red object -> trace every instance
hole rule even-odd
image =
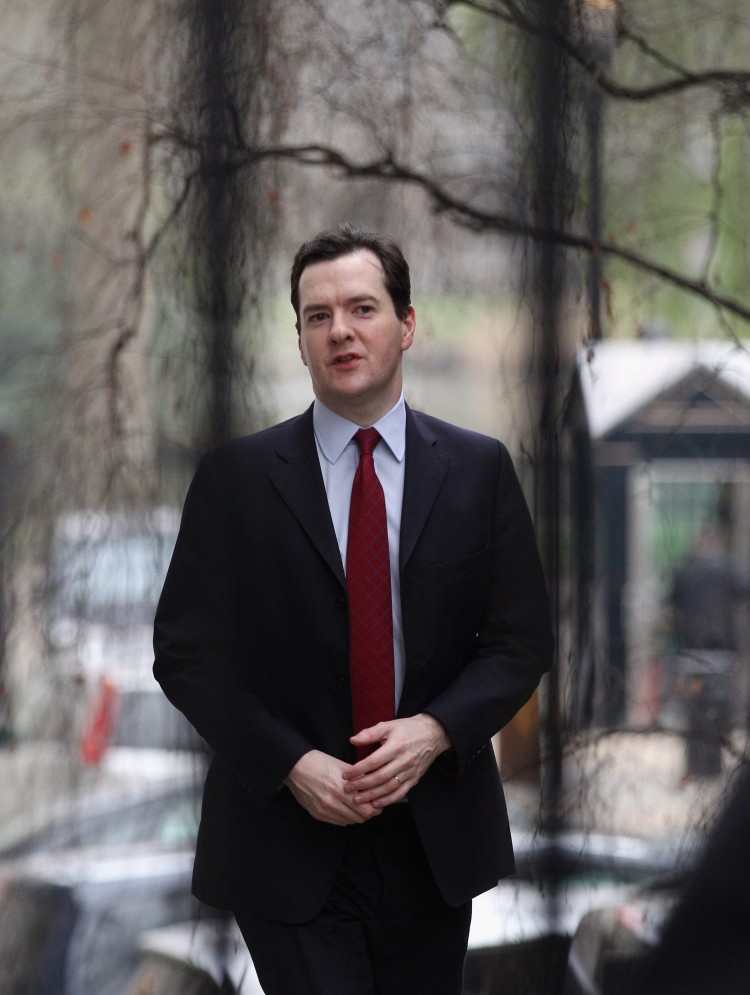
[[[350,672],[354,732],[394,718],[395,701],[392,606],[389,552],[384,491],[374,468],[373,451],[381,437],[374,428],[358,430],[355,437],[360,450],[360,459],[353,483],[350,510],[346,568],[350,624]],[[374,749],[358,750],[360,759]]]
[[[118,701],[118,694],[114,685],[109,681],[105,679],[101,683],[98,695],[93,708],[91,716],[84,729],[81,742],[81,758],[83,763],[87,765],[94,765],[99,764],[105,754],[116,725],[116,713]]]

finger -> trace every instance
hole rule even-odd
[[[393,722],[382,722],[370,727],[361,730],[350,738],[350,742],[355,746],[359,748],[365,748],[370,747],[374,749],[374,752],[379,752],[387,743],[392,734],[397,722]]]
[[[353,814],[349,816],[344,824],[349,825],[360,825],[365,823],[376,817],[382,813],[382,805],[377,806],[369,802],[364,802],[360,805],[354,804]]]
[[[371,745],[383,739],[387,734],[389,729],[395,723],[391,722],[379,722],[372,726],[362,729],[351,737],[350,741],[356,745],[364,746],[365,745]]]
[[[369,804],[367,800],[363,798],[356,798],[354,794],[346,792],[345,790],[340,789],[337,793],[337,806],[338,810],[344,813],[355,816],[359,821],[368,818],[376,812]]]
[[[396,743],[389,742],[369,756],[358,762],[342,774],[345,785],[355,785],[357,790],[367,789],[379,786],[385,783],[397,773],[402,776],[413,767],[413,755],[399,748]]]
[[[354,799],[347,797],[346,801],[334,806],[328,805],[311,812],[318,820],[341,826],[362,824],[382,811],[363,799],[360,803],[355,803]]]
[[[403,764],[399,764],[395,761],[391,761],[369,772],[363,773],[352,779],[347,779],[344,783],[344,792],[349,795],[353,793],[358,793],[379,789],[381,794],[383,788],[393,789],[393,778],[397,771],[402,770],[401,779],[404,780]]]
[[[385,752],[383,747],[362,760],[359,761],[342,773],[342,778],[345,783],[352,783],[360,780],[364,778],[381,775],[385,767],[395,759],[394,755],[390,752]]]
[[[369,803],[378,809],[382,806],[401,799],[409,792],[410,780],[406,776],[394,774],[382,783],[372,788],[355,789],[354,799],[358,803]]]

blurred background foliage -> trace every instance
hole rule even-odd
[[[750,18],[745,0],[568,0],[329,0],[140,1],[126,6],[105,0],[8,0],[2,11],[0,127],[0,430],[4,438],[6,601],[15,562],[43,558],[48,527],[63,510],[179,505],[197,454],[210,445],[302,410],[311,395],[297,352],[287,285],[290,260],[301,240],[342,220],[387,231],[401,241],[410,260],[419,319],[418,342],[406,363],[409,402],[505,439],[531,476],[543,466],[540,446],[561,423],[575,355],[598,338],[745,339],[750,328],[748,163],[750,159]],[[538,249],[554,251],[558,280],[546,305],[534,277]],[[539,126],[546,106],[559,140],[550,153]],[[565,527],[541,542],[570,548]],[[541,88],[550,61],[556,92]],[[544,346],[544,320],[551,321],[554,343]],[[567,458],[556,443],[546,462]]]
[[[498,755],[514,818],[556,832],[562,827],[666,838],[712,822],[733,764],[746,754],[750,715],[750,357],[750,9],[744,0],[66,0],[4,0],[0,22],[0,742],[20,748],[0,751],[0,821],[110,776],[133,746],[137,781],[175,753],[166,702],[151,676],[151,617],[195,460],[206,448],[298,413],[311,402],[309,378],[299,359],[287,281],[300,242],[343,220],[388,232],[401,242],[411,266],[418,336],[405,361],[405,394],[410,405],[503,439],[513,454],[535,518],[559,637],[557,663],[539,695],[504,732]],[[672,587],[707,524],[717,531],[738,592],[737,639],[710,673],[696,673],[680,659]],[[559,874],[538,881],[555,920]],[[8,943],[36,936],[11,910]],[[186,797],[191,813],[201,765],[190,759]],[[117,738],[114,712],[143,714]],[[143,894],[156,915],[152,880]]]

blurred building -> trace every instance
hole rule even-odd
[[[750,353],[735,343],[645,340],[600,342],[581,352],[574,375],[568,412],[571,444],[571,565],[572,615],[571,714],[576,722],[656,721],[661,707],[661,662],[674,636],[665,606],[674,574],[706,525],[722,530],[733,565],[745,573],[750,565]],[[747,696],[748,652],[747,619],[741,620],[741,695]]]

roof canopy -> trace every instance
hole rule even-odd
[[[747,402],[750,422],[750,351],[743,345],[730,341],[706,341],[696,342],[652,340],[629,341],[609,340],[595,343],[579,352],[578,369],[585,410],[591,438],[603,438],[642,409],[693,375],[702,371],[711,379]]]

